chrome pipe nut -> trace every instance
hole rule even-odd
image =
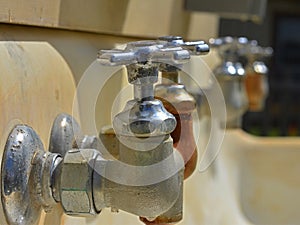
[[[61,180],[61,203],[64,209],[66,214],[71,215],[93,215],[98,213],[94,207],[92,195],[92,185],[93,173],[95,162],[98,156],[99,156],[99,152],[93,149],[74,149],[68,151],[65,156],[63,165],[62,169]]]

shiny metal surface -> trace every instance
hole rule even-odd
[[[267,75],[268,73],[268,68],[265,63],[265,60],[269,58],[273,55],[273,49],[270,47],[260,47],[256,41],[251,41],[247,46],[244,51],[248,61],[246,68],[248,71],[248,73],[256,72],[255,73],[263,75]]]
[[[58,115],[57,116],[54,121],[52,126],[49,145],[49,151],[53,153],[57,153],[64,157],[66,152],[71,149],[77,144],[75,142],[77,137],[78,139],[81,135],[82,136],[79,125],[75,119],[71,116],[67,114],[62,113]]]
[[[229,79],[226,79],[229,77],[217,77],[218,81],[222,89],[226,104],[227,120],[222,122],[224,125],[226,122],[226,128],[233,128],[240,127],[241,125],[241,118],[243,114],[247,111],[249,105],[248,100],[248,99],[245,87],[244,79],[239,77],[233,77]]]
[[[96,159],[99,154],[98,150],[90,149],[73,149],[66,152],[63,160],[59,154],[55,153],[45,152],[43,145],[40,139],[33,129],[25,125],[18,125],[12,131],[8,138],[5,149],[3,160],[1,183],[2,184],[1,197],[8,223],[15,225],[31,225],[36,224],[40,216],[42,209],[47,213],[51,211],[52,207],[60,201],[66,213],[72,215],[85,215],[96,214],[92,196],[92,180],[93,166],[92,161]],[[56,118],[55,125],[59,121],[65,122],[65,118],[72,119],[69,115],[62,114]],[[94,138],[88,138],[89,141],[84,140],[82,145],[88,147],[94,144]],[[72,142],[61,142],[59,146],[67,146]],[[57,137],[53,133],[56,129],[52,129],[52,136]],[[62,127],[68,127],[66,123]],[[61,129],[57,130],[61,135]]]
[[[188,61],[190,57],[189,51],[184,49],[180,47],[169,46],[166,41],[152,40],[154,41],[147,41],[129,42],[124,50],[118,50],[120,49],[112,50],[103,50],[99,52],[98,56],[98,60],[101,64],[114,66],[119,65],[125,65],[141,63],[147,62],[156,63],[162,63],[162,62],[174,64],[179,64],[184,63]]]
[[[119,141],[119,160],[127,165],[130,165],[136,168],[129,179],[140,184],[142,180],[144,185],[122,185],[106,180],[104,182],[105,192],[109,197],[108,205],[114,208],[118,208],[136,215],[154,220],[169,210],[169,218],[178,221],[182,216],[182,188],[183,178],[181,169],[167,178],[163,180],[148,184],[148,180],[152,175],[143,173],[144,169],[155,165],[169,158],[163,169],[155,171],[163,177],[170,171],[177,166],[183,163],[181,156],[176,156],[176,151],[173,151],[173,144],[170,134],[176,127],[176,121],[173,115],[168,112],[164,107],[161,101],[154,99],[154,91],[153,84],[157,81],[158,75],[158,71],[162,69],[161,65],[165,65],[170,64],[175,67],[178,67],[189,60],[192,53],[191,49],[186,49],[177,44],[172,44],[165,40],[157,40],[155,41],[145,41],[128,43],[125,50],[100,51],[98,58],[101,64],[112,66],[119,65],[126,65],[127,69],[129,83],[134,84],[134,99],[127,102],[124,110],[115,116],[113,126]],[[96,200],[96,205],[103,205],[102,200],[102,193],[97,201],[97,193],[101,193],[101,190],[95,192]],[[114,167],[106,167],[108,173],[114,173]],[[107,166],[114,165],[109,162]],[[195,50],[200,52],[200,48]]]
[[[30,176],[33,172],[36,166],[31,163],[34,157],[43,147],[41,142],[36,133],[31,129],[25,126],[17,126],[11,133],[8,138],[5,149],[2,165],[2,173],[1,180],[2,184],[1,197],[2,203],[4,207],[6,218],[8,223],[14,225],[26,225],[35,224],[39,218],[42,208],[39,202],[35,183],[30,180]]]
[[[116,134],[119,135],[142,137],[157,136],[170,134],[174,130],[176,125],[176,121],[172,114],[167,111],[159,100],[154,99],[149,101],[137,102],[129,102],[125,108],[125,110],[117,115],[114,119],[113,123]]]
[[[213,48],[217,48],[219,54],[223,61],[223,63],[226,62],[243,62],[240,60],[244,60],[243,57],[245,57],[245,48],[248,46],[249,42],[248,38],[244,37],[235,37],[228,36],[224,37],[216,38],[211,38],[209,41],[211,47]]]
[[[49,152],[56,153],[60,154],[63,158],[65,156],[66,152],[74,148],[87,149],[94,149],[101,150],[101,144],[99,138],[95,136],[84,135],[81,130],[80,126],[76,120],[70,114],[60,113],[55,119],[52,126],[50,140],[49,148]]]
[[[130,102],[125,108],[126,109],[114,118],[114,128],[117,134],[123,135],[154,136],[171,133],[174,129],[176,125],[175,118],[167,112],[159,101],[153,99],[154,95],[153,85],[157,80],[159,65],[171,63],[174,66],[179,66],[187,61],[194,52],[186,49],[192,46],[195,50],[196,53],[200,53],[204,42],[186,43],[179,37],[164,37],[163,40],[134,42],[128,43],[125,50],[112,50],[100,51],[98,58],[100,62],[105,65],[115,66],[116,65],[127,65],[128,81],[134,85],[134,92],[135,100]]]
[[[222,121],[221,123],[228,128],[233,128],[240,127],[241,123],[241,116],[245,113],[248,108],[248,100],[244,82],[246,74],[245,66],[247,63],[246,50],[249,45],[255,43],[250,41],[245,37],[234,37],[226,36],[228,37],[223,37],[209,40],[212,48],[217,48],[222,61],[214,70],[214,73],[222,89],[225,100],[226,105],[227,117],[226,121]]]
[[[245,75],[245,69],[242,64],[241,62],[227,62],[229,61],[225,62],[218,67],[214,69],[214,73],[217,77],[219,76],[239,76],[241,77]],[[229,77],[227,78],[230,79]],[[225,77],[224,79],[226,79]]]
[[[46,212],[50,211],[52,206],[56,203],[52,197],[51,182],[51,176],[55,162],[60,157],[56,154],[46,154],[44,151],[43,145],[40,139],[33,129],[25,125],[18,125],[13,129],[8,138],[5,148],[2,164],[1,182],[2,186],[1,195],[2,204],[3,204],[6,217],[8,223],[14,225],[31,225],[36,224],[40,216],[43,207]]]
[[[91,136],[85,135],[76,139],[77,147],[77,148],[84,149],[94,149],[100,151],[101,151],[102,147],[102,143],[101,143],[99,138],[95,136]]]
[[[94,215],[98,213],[94,207],[93,196],[93,172],[95,161],[99,154],[98,150],[90,149],[72,149],[67,152],[64,158],[61,174],[60,181],[60,187],[61,203],[64,209],[66,214],[71,215],[83,216],[86,215]]]
[[[198,40],[200,41],[190,41],[188,42],[183,40],[183,38],[179,36],[163,36],[158,38],[160,39],[158,40],[166,41],[168,42],[170,46],[179,46],[190,51],[190,54],[195,55],[205,55],[209,53],[209,45],[204,41]]]
[[[57,204],[57,202],[54,198],[53,183],[53,178],[54,172],[57,166],[62,159],[60,155],[47,152],[40,152],[42,153],[36,155],[33,160],[33,164],[37,165],[34,177],[30,179],[34,179],[36,184],[37,184],[37,188],[40,188],[40,192],[38,192],[39,199],[42,206],[45,212],[48,213],[52,211],[53,206]]]
[[[166,63],[170,63],[176,65],[180,65],[186,62],[190,57],[190,51],[176,45],[171,45],[166,41],[156,40],[158,41],[141,41],[128,43],[125,50],[120,50],[100,51],[98,58],[101,63],[105,65],[109,65],[113,66],[118,65],[127,65],[128,81],[134,85],[134,90],[135,102],[131,101],[126,107],[126,109],[115,117],[114,122],[114,126],[116,133],[121,135],[154,136],[166,134],[170,133],[174,129],[176,124],[175,119],[172,115],[167,112],[159,101],[153,99],[154,95],[153,84],[157,81],[159,64]]]

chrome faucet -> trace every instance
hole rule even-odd
[[[210,40],[211,47],[219,49],[217,50],[222,60],[221,64],[214,69],[214,73],[222,89],[226,104],[227,120],[224,124],[228,128],[237,128],[241,126],[241,120],[242,116],[247,110],[254,111],[259,111],[263,109],[266,97],[268,93],[268,88],[267,77],[268,69],[263,60],[272,55],[273,50],[269,47],[264,48],[258,45],[257,41],[248,39],[244,37],[232,38],[234,37],[221,37],[223,38],[211,39]]]
[[[184,85],[179,83],[180,64],[176,66],[164,63],[160,65],[160,69],[162,78],[162,83],[155,86],[155,98],[161,100],[165,108],[175,117],[177,122],[176,127],[171,134],[173,141],[173,145],[176,150],[180,152],[184,160],[185,165],[184,172],[184,179],[188,178],[192,174],[196,167],[197,161],[197,151],[193,131],[192,113],[196,107],[196,103],[194,99],[186,90]],[[209,53],[209,46],[203,41],[184,42],[180,36],[165,36],[159,38],[159,40],[166,41],[168,46],[177,47],[181,47],[190,51],[190,54],[195,55],[201,55]],[[157,217],[154,221],[150,221],[145,218],[141,217],[141,220],[146,224],[161,224],[178,222],[173,220],[168,219],[168,213]]]
[[[49,213],[55,205],[60,204],[66,214],[76,216],[96,215],[100,213],[102,209],[108,207],[115,211],[122,210],[146,219],[151,222],[159,218],[164,218],[165,222],[172,223],[180,221],[182,217],[182,210],[184,161],[180,153],[173,150],[173,141],[170,135],[176,127],[176,118],[165,109],[161,101],[154,98],[154,89],[153,84],[157,82],[159,70],[167,64],[174,66],[179,66],[189,61],[191,53],[191,49],[172,45],[168,41],[157,40],[128,43],[125,50],[99,51],[98,62],[106,66],[125,65],[127,69],[129,83],[134,84],[134,99],[128,101],[124,110],[115,116],[113,123],[114,130],[118,140],[117,145],[118,159],[104,157],[110,150],[106,148],[97,137],[83,135],[78,124],[71,116],[64,114],[58,116],[54,121],[50,139],[49,151],[46,152],[38,135],[32,128],[26,125],[17,125],[11,132],[7,140],[2,161],[1,178],[1,198],[7,222],[13,225],[32,225],[37,223],[42,209]]]
[[[212,48],[218,48],[218,52],[222,60],[221,64],[214,69],[214,73],[222,89],[225,100],[226,105],[227,117],[227,121],[222,121],[223,125],[229,128],[241,127],[241,118],[248,108],[248,100],[244,82],[246,73],[245,69],[245,65],[247,61],[244,52],[245,47],[247,46],[249,42],[247,38],[243,37],[236,38],[228,37],[222,37],[224,38],[210,39],[210,44]]]
[[[156,189],[155,193],[156,197],[149,197],[150,188],[143,192],[135,186],[130,187],[131,191],[135,196],[130,200],[127,195],[124,208],[128,211],[128,200],[135,203],[133,207],[139,212],[130,211],[134,214],[152,221],[163,214],[168,221],[175,222],[181,220],[182,214],[182,205],[183,167],[177,166],[183,164],[182,159],[175,156],[177,152],[173,150],[173,142],[169,134],[176,128],[176,121],[173,115],[168,112],[160,101],[154,98],[154,84],[158,79],[158,72],[162,63],[168,63],[179,65],[190,59],[190,52],[180,47],[175,48],[162,41],[142,41],[127,44],[126,50],[116,52],[116,50],[100,52],[99,61],[105,65],[113,66],[116,65],[126,65],[128,76],[128,82],[134,85],[134,99],[129,101],[122,112],[115,116],[113,123],[114,130],[119,141],[119,159],[123,162],[137,166],[150,166],[171,157],[172,159],[163,171],[156,171],[156,173],[165,173],[175,167],[181,168],[173,176],[161,182],[155,184],[152,189]],[[161,208],[157,201],[163,201],[165,208]],[[136,204],[140,201],[144,199],[144,196],[148,198],[141,204]],[[167,196],[173,196],[173,199],[166,199]],[[139,177],[134,178],[140,180],[145,178]],[[143,211],[147,208],[147,214]],[[147,174],[141,174],[143,177]],[[150,177],[151,173],[146,175]]]

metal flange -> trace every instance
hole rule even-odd
[[[24,125],[17,125],[11,132],[7,140],[2,161],[1,180],[1,199],[7,222],[11,225],[31,225],[36,224],[40,216],[42,208],[49,210],[52,204],[56,204],[54,200],[48,198],[52,193],[45,193],[50,191],[50,175],[53,163],[58,158],[53,155],[47,160],[43,145],[39,137],[31,127]],[[42,175],[48,172],[49,174],[48,180]]]
[[[82,135],[80,127],[77,121],[70,115],[64,113],[60,113],[55,119],[52,126],[50,138],[49,148],[49,152],[56,153],[60,154],[63,158],[65,156],[66,152],[76,146],[78,141]]]
[[[52,207],[61,200],[60,191],[60,181],[61,165],[65,154],[74,147],[78,148],[82,146],[85,148],[95,147],[100,148],[97,144],[98,139],[96,137],[82,136],[79,125],[72,116],[65,114],[59,114],[54,121],[51,132],[49,150],[48,152],[45,151],[41,140],[35,131],[30,127],[26,125],[16,125],[8,136],[3,155],[1,173],[1,200],[8,225],[33,225],[37,223],[41,214],[42,209],[46,212],[51,211]]]

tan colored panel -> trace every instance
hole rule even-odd
[[[81,30],[101,32],[110,33],[121,33],[123,25],[127,9],[127,5],[129,0],[88,0],[90,1],[82,0],[61,0],[59,20],[58,26],[61,27],[74,29]]]
[[[185,10],[184,9],[184,0],[173,0],[173,3],[170,15],[171,17],[170,25],[169,34],[174,35],[179,35],[189,39],[191,38],[188,35],[189,25],[191,20],[190,15],[191,17],[191,13]]]
[[[194,38],[215,36],[217,29],[217,17],[210,18],[206,16],[202,17],[194,16],[190,18],[194,13],[189,12],[184,9],[184,0],[121,0],[55,0],[51,1],[45,0],[29,0],[25,1],[19,0],[12,1],[4,0],[0,0],[0,22],[18,24],[34,25],[46,27],[51,27],[74,30],[130,36],[147,37],[154,37],[166,35],[180,35],[190,39]]]
[[[115,44],[133,41],[137,39],[132,39],[106,35],[102,35],[93,33],[89,33],[69,31],[44,28],[17,26],[0,24],[0,40],[32,41],[36,40],[41,41],[46,41],[54,47],[64,59],[70,68],[77,84],[79,84],[82,76],[87,68],[96,60],[98,49],[109,49],[114,48]],[[110,113],[114,98],[120,91],[123,83],[127,84],[127,76],[121,73],[117,74],[108,82],[99,99],[101,100],[96,106],[96,116],[97,127],[99,128],[110,123],[111,119],[111,115]],[[123,105],[117,108],[118,112],[123,108]],[[97,72],[98,76],[102,76],[101,72]],[[102,106],[104,101],[105,107]],[[83,102],[83,108],[85,102]]]
[[[12,1],[0,0],[0,21],[5,22],[14,23],[27,24],[36,25],[51,26],[55,26],[58,24],[60,4],[60,0],[50,0],[52,1],[44,0],[29,0],[31,1],[16,0]]]
[[[210,38],[215,37],[218,35],[219,23],[219,18],[220,17],[215,14],[211,13],[192,13],[190,19],[189,27],[187,36],[191,39],[197,39],[201,38],[202,39],[207,40]]]
[[[130,0],[124,25],[122,33],[137,36],[151,36],[153,37],[158,36],[165,35],[169,34],[170,25],[171,21],[170,13],[172,12],[172,8],[174,0],[163,0],[165,1],[157,0],[146,1],[134,0]]]
[[[18,0],[12,1],[0,0],[0,22],[33,25],[79,30],[112,33],[119,33],[122,29],[128,0],[91,0],[87,1],[83,0],[55,0],[51,1],[45,0],[30,0],[26,1]]]
[[[0,104],[1,108],[0,121],[0,159],[2,158],[3,150],[9,133],[16,124],[22,123],[30,125],[38,133],[42,140],[45,148],[47,149],[50,135],[50,130],[55,117],[61,112],[72,113],[73,100],[75,87],[72,73],[66,63],[53,47],[44,42],[0,42]],[[0,220],[2,225],[5,221],[2,208],[0,211]],[[59,219],[59,214],[57,214],[50,220]],[[55,225],[55,223],[50,224]]]
[[[1,87],[0,92],[1,109],[0,124],[2,125],[6,124],[13,119],[19,119],[33,127],[41,136],[45,145],[48,146],[48,135],[50,127],[50,123],[49,119],[55,116],[60,112],[65,111],[71,113],[72,105],[74,94],[75,86],[70,69],[53,47],[46,43],[28,42],[0,42],[0,50],[1,58],[0,65],[0,83]]]

